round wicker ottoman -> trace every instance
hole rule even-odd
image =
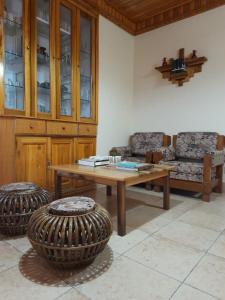
[[[96,257],[105,247],[112,233],[112,224],[108,212],[90,198],[84,197],[70,197],[55,201],[48,205],[36,211],[31,218],[28,227],[28,237],[33,247],[37,252],[40,255],[45,258],[51,263],[58,267],[67,268],[71,268],[79,265],[91,263]]]
[[[6,235],[18,235],[26,233],[28,223],[30,218],[34,211],[42,206],[47,204],[50,200],[50,196],[49,192],[43,189],[32,183],[26,182],[21,182],[19,183],[15,183],[4,185],[0,187],[0,232]]]

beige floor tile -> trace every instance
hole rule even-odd
[[[56,298],[68,291],[72,287],[55,287],[39,285],[25,278],[20,272],[17,266],[10,269],[0,273],[0,291],[1,299],[14,300],[44,300],[51,300]]]
[[[121,254],[127,251],[145,239],[148,235],[148,234],[140,230],[133,230],[122,237],[120,236],[115,232],[113,234],[109,241],[108,245],[112,248],[113,252],[117,252],[117,253]]]
[[[178,290],[175,294],[171,299],[172,300],[214,300],[217,299],[209,295],[191,287],[184,284],[178,289]]]
[[[225,236],[224,234],[220,236],[216,241],[212,247],[210,248],[209,253],[213,254],[217,256],[223,257],[225,260]]]
[[[216,239],[218,237],[219,233],[205,228],[193,225],[188,224],[181,222],[176,221],[171,223],[167,226],[163,228],[154,235],[157,237],[159,237],[172,240],[178,243],[201,250],[208,250],[208,249],[213,243]]]
[[[209,203],[206,203],[202,202],[196,209],[196,210],[207,213],[217,215],[223,217],[224,217],[225,213],[225,199],[223,200],[219,200],[213,201]]]
[[[204,257],[200,263],[193,271],[189,277],[187,278],[186,283],[201,290],[206,292],[211,295],[219,298],[224,300],[225,298],[225,284],[224,286],[225,278],[225,261],[223,258],[217,257],[209,254]]]
[[[157,231],[163,227],[164,227],[170,223],[171,223],[171,220],[166,218],[163,216],[159,216],[144,224],[138,228],[138,229],[148,233],[151,234],[155,233]]]
[[[148,222],[155,219],[156,218],[164,213],[164,209],[163,211],[162,209],[143,205],[133,209],[127,211],[126,215],[127,225],[132,228],[138,228]]]
[[[16,238],[7,240],[7,243],[11,244],[13,246],[18,250],[22,252],[26,252],[28,250],[32,247],[27,237],[24,237],[20,238]]]
[[[86,297],[87,296],[81,294],[80,292],[75,289],[72,289],[70,290],[55,300],[90,300],[90,298]]]
[[[125,255],[132,259],[141,263],[144,265],[154,269],[178,280],[183,281],[204,254],[204,252],[191,248],[182,245],[170,240],[162,239],[157,239],[150,237],[126,253]]]
[[[199,206],[199,200],[193,199],[189,199],[189,198],[187,199],[179,205],[173,208],[172,208],[166,212],[165,211],[164,217],[168,219],[175,220],[182,216],[185,213],[190,210]]]
[[[22,253],[16,250],[13,246],[8,244],[4,242],[0,242],[0,272],[18,264],[19,261],[21,256],[22,256]]]
[[[182,215],[179,219],[179,221],[183,221],[183,222],[187,223],[204,227],[210,229],[220,232],[224,230],[225,228],[225,218],[220,216],[216,214],[211,213],[207,213],[198,209],[197,210],[193,209]]]
[[[82,292],[93,300],[116,300],[120,299],[125,300],[145,300],[149,299],[154,300],[161,300],[163,299],[168,300],[179,285],[179,282],[147,268],[124,257],[117,258],[109,270],[109,271],[93,281],[82,285],[77,288]]]

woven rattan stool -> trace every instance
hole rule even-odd
[[[18,235],[26,233],[28,223],[30,218],[34,211],[42,206],[47,204],[50,200],[50,194],[45,190],[32,183],[24,182],[16,183],[0,186],[0,232],[6,235]]]
[[[105,247],[112,233],[112,224],[108,212],[90,198],[84,197],[71,197],[58,200],[40,209],[34,213],[30,220],[28,228],[28,237],[33,247],[37,252],[38,254],[47,259],[51,263],[59,267],[67,268],[71,268],[79,265],[91,263],[95,258]]]

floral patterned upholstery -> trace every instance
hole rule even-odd
[[[132,154],[137,155],[144,155],[149,151],[154,151],[158,148],[162,147],[163,143],[163,141],[164,133],[160,132],[139,132],[141,133],[136,133],[130,137],[130,145]]]
[[[163,144],[163,138],[165,134],[161,132],[141,132],[133,134],[130,138],[130,144],[127,146],[117,147],[113,147],[110,151],[110,155],[117,155],[122,156],[122,158],[127,160],[140,162],[144,162],[146,153],[156,151],[156,149],[161,148]]]
[[[203,182],[203,167],[204,167],[203,163],[199,162],[178,161],[177,161],[161,161],[158,163],[163,164],[170,165],[174,167],[174,170],[170,172],[170,177],[176,179],[187,180],[192,181]],[[213,180],[214,179],[216,175],[216,169],[212,168],[211,176]]]
[[[224,164],[224,151],[217,151],[217,144],[218,134],[213,132],[214,133],[204,132],[182,132],[177,135],[176,146],[176,150],[172,147],[167,148],[163,147],[157,150],[162,154],[163,159],[158,163],[174,166],[174,170],[170,172],[170,177],[174,179],[185,180],[199,182],[203,182],[203,176],[204,166],[203,159],[205,155],[210,154],[212,159],[211,178],[214,179],[216,178],[216,166]]]
[[[215,151],[211,153],[212,161],[212,165],[215,166],[221,165],[224,164],[225,158],[225,154],[224,150],[218,150],[216,151]]]
[[[115,156],[121,156],[123,157],[130,156],[132,155],[130,146],[124,146],[120,147],[113,147],[110,151],[110,155]]]
[[[181,132],[182,133],[178,133],[176,143],[176,157],[179,158],[198,159],[202,159],[206,155],[204,154],[210,153],[214,151],[216,151],[218,134],[213,132]]]
[[[157,151],[154,152],[160,152],[162,155],[163,161],[168,161],[175,160],[176,156],[175,158],[175,148],[174,150],[173,146],[168,146],[170,147],[161,147],[155,150]]]
[[[193,174],[187,173],[173,172],[174,171],[170,172],[170,178],[174,179],[183,180],[198,182],[202,183],[203,181],[203,175],[201,174]],[[211,175],[212,180],[215,179],[216,175],[215,171],[214,173],[213,171]]]

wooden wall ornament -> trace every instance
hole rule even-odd
[[[162,66],[156,67],[155,69],[159,71],[162,75],[164,79],[168,79],[170,81],[174,84],[178,84],[179,87],[184,85],[183,84],[188,81],[196,74],[194,73],[198,73],[202,71],[202,65],[207,61],[207,57],[198,57],[196,53],[198,52],[195,49],[189,57],[185,58],[184,52],[184,48],[183,48],[179,50],[179,55],[178,59],[174,59],[172,58],[168,61],[167,62],[167,57],[163,58]]]

